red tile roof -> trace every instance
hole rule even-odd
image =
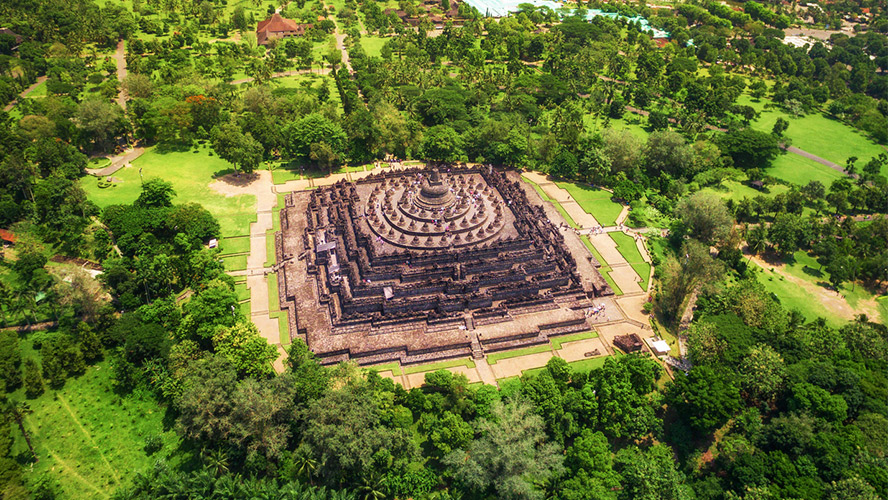
[[[0,239],[7,242],[13,243],[15,242],[17,238],[16,237],[13,233],[9,231],[4,229],[0,229]]]
[[[293,20],[284,18],[279,14],[275,13],[269,19],[259,22],[257,26],[257,43],[264,44],[268,38],[274,37],[299,36],[304,35],[306,30],[311,28],[313,24],[302,24],[298,23]]]

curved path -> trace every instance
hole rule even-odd
[[[25,98],[32,92],[42,83],[48,78],[45,76],[38,77],[36,82],[25,89],[20,93],[18,98],[14,100],[10,103],[5,106],[3,110],[6,112],[8,112],[12,110],[21,98]]]

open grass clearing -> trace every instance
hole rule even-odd
[[[129,166],[119,170],[112,175],[117,181],[112,188],[99,189],[96,177],[88,176],[81,179],[81,184],[91,201],[103,208],[115,204],[130,204],[141,194],[141,179],[161,178],[171,183],[177,194],[174,203],[199,203],[216,217],[220,225],[223,237],[249,234],[249,223],[256,221],[256,197],[251,195],[226,196],[208,187],[220,177],[233,172],[229,163],[215,156],[210,156],[207,148],[198,148],[196,153],[189,151],[162,152],[154,147],[147,150]]]
[[[84,375],[67,380],[64,387],[58,391],[48,389],[43,395],[27,402],[34,412],[26,417],[25,424],[40,459],[26,476],[29,483],[36,482],[46,475],[59,485],[61,498],[108,498],[116,489],[129,485],[136,472],[147,469],[157,459],[166,455],[179,444],[174,430],[164,430],[164,412],[150,396],[120,396],[112,390],[113,371],[108,360],[88,367]],[[160,436],[165,448],[150,458],[144,449],[148,436]],[[29,338],[21,342],[25,357],[40,357],[34,352]],[[14,453],[26,453],[28,449],[16,430]],[[21,388],[14,397],[22,397]]]
[[[572,182],[554,182],[557,186],[568,191],[573,198],[585,212],[593,216],[601,225],[608,226],[616,225],[616,220],[623,208],[620,204],[612,200],[612,193],[607,191],[587,184]]]
[[[598,333],[594,331],[584,332],[557,337],[550,339],[553,350],[560,350],[563,346],[566,343],[589,339],[598,337]]]
[[[758,258],[752,259],[761,270],[756,277],[770,293],[774,294],[785,308],[799,311],[807,320],[812,321],[822,317],[832,326],[839,327],[858,314],[866,314],[871,320],[886,322],[888,318],[885,314],[884,302],[879,302],[874,294],[863,286],[847,283],[842,286],[840,292],[836,292],[829,284],[829,275],[819,264],[814,257],[802,251],[794,253],[792,261],[775,266]]]
[[[245,283],[235,283],[235,293],[237,294],[237,298],[239,302],[245,300],[250,300],[250,292]]]
[[[389,38],[369,35],[363,35],[360,40],[361,45],[368,57],[381,57],[382,47]]]
[[[831,168],[796,154],[789,153],[781,154],[773,163],[772,167],[765,171],[766,174],[790,183],[801,185],[805,185],[812,181],[819,181],[825,186],[830,186],[833,181],[845,177],[845,175]]]
[[[837,164],[844,165],[848,157],[855,156],[864,162],[885,151],[881,146],[871,140],[862,132],[820,112],[814,112],[797,118],[779,109],[774,108],[764,109],[767,100],[756,100],[747,95],[743,95],[737,100],[738,104],[751,106],[761,113],[760,118],[752,122],[752,128],[770,133],[777,119],[782,117],[790,123],[784,135],[792,140],[792,145]],[[888,174],[888,166],[883,166],[882,175]]]
[[[758,190],[747,185],[746,183],[732,180],[724,180],[719,187],[706,187],[700,191],[710,192],[718,196],[726,201],[731,200],[738,202],[745,198],[753,199],[757,196],[763,196],[771,198],[779,194],[788,192],[790,188],[787,186],[779,184],[774,184],[766,185],[763,190]]]

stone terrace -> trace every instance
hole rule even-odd
[[[528,202],[528,193],[516,174],[485,167],[443,167],[439,170],[432,169],[390,172],[287,195],[276,240],[281,306],[288,311],[291,336],[303,338],[324,364],[351,359],[363,364],[399,361],[404,364],[468,355],[480,357],[486,352],[544,343],[552,336],[590,330],[584,310],[590,306],[590,298],[613,294],[587,257],[574,241],[566,242],[561,228],[552,225],[542,207]]]

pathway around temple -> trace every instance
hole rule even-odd
[[[470,383],[482,383],[497,386],[497,379],[519,376],[526,370],[542,367],[552,356],[559,356],[570,362],[590,359],[586,354],[597,351],[603,356],[614,354],[611,345],[614,334],[637,333],[643,337],[652,335],[647,316],[643,309],[649,294],[639,286],[640,278],[617,249],[616,242],[606,233],[617,232],[641,236],[634,240],[645,262],[652,262],[644,243],[643,230],[629,229],[622,225],[628,216],[628,207],[624,207],[617,219],[617,225],[594,230],[599,225],[593,216],[586,213],[567,191],[558,187],[543,174],[531,172],[523,174],[541,187],[548,196],[562,205],[576,206],[567,213],[580,211],[589,218],[576,214],[584,223],[576,234],[588,235],[591,243],[611,268],[610,274],[624,294],[601,300],[611,303],[607,316],[591,322],[599,337],[565,343],[558,349],[500,360],[494,364],[489,364],[487,357],[472,360],[475,366],[458,366],[445,368],[453,373],[466,375]],[[261,335],[278,348],[281,355],[275,362],[275,370],[283,372],[286,353],[280,342],[282,333],[277,319],[269,317],[268,288],[267,275],[273,271],[265,267],[267,231],[272,228],[278,194],[309,189],[316,186],[333,184],[341,180],[351,181],[370,174],[374,169],[361,172],[336,173],[323,178],[293,180],[274,186],[270,171],[259,171],[259,179],[244,187],[244,193],[257,195],[257,221],[250,226],[251,249],[246,270],[228,273],[234,276],[246,276],[247,286],[251,293],[251,319],[257,326]],[[421,386],[428,371],[416,371],[420,364],[406,374],[399,368],[397,376],[393,370],[381,370],[380,375],[392,379],[408,388]]]

